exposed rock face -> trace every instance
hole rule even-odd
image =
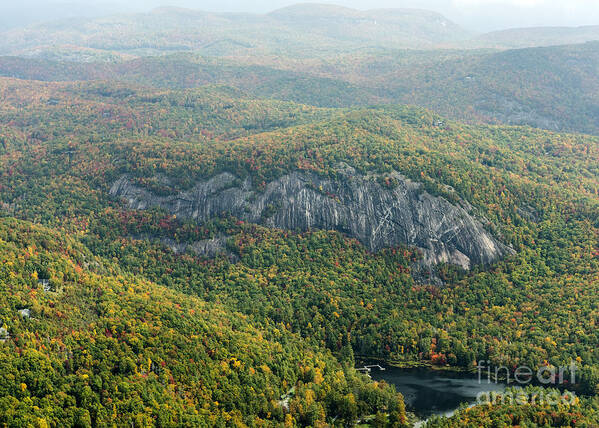
[[[247,221],[278,228],[303,231],[315,228],[340,231],[359,240],[372,251],[400,245],[418,247],[424,254],[417,271],[432,271],[438,263],[450,263],[468,270],[474,265],[492,263],[511,251],[496,240],[466,209],[452,204],[443,198],[434,196],[423,190],[421,185],[407,179],[395,172],[387,175],[399,184],[390,188],[382,184],[376,175],[359,175],[351,168],[346,166],[339,170],[337,179],[324,178],[308,172],[294,172],[269,183],[263,191],[256,190],[249,180],[241,181],[229,173],[222,173],[208,180],[200,182],[191,190],[167,197],[160,197],[132,184],[126,175],[111,186],[110,194],[126,199],[131,208],[140,209],[159,207],[178,216],[204,221],[225,213]]]
[[[3,327],[0,327],[0,342],[3,343],[10,339],[10,335],[7,329]]]
[[[219,255],[226,254],[231,260],[236,260],[236,256],[226,251],[226,243],[228,238],[226,235],[213,238],[194,242],[192,244],[182,243],[178,243],[171,239],[162,239],[162,244],[170,248],[176,254],[184,253],[189,250],[198,255],[206,257],[213,258]]]

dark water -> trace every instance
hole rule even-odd
[[[424,369],[400,369],[387,367],[384,371],[373,369],[370,375],[375,380],[384,380],[388,383],[395,385],[397,390],[403,394],[407,408],[421,418],[426,418],[436,415],[450,416],[461,404],[475,404],[478,394],[482,392],[499,391],[505,391],[505,384],[488,383],[485,378],[479,383],[478,378],[455,373],[442,372]]]

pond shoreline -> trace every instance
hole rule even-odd
[[[436,365],[429,361],[424,360],[418,361],[410,361],[388,360],[383,358],[363,356],[355,356],[356,368],[363,367],[374,363],[398,369],[420,369],[418,368],[428,369],[434,371],[461,374],[477,374],[477,368],[468,368],[446,365],[442,366]]]
[[[395,386],[398,392],[403,395],[406,409],[415,428],[424,427],[428,421],[436,417],[450,417],[462,408],[476,406],[481,398],[487,397],[493,393],[503,393],[508,389],[513,387],[517,389],[531,386],[565,391],[571,389],[572,385],[564,385],[544,384],[536,379],[526,384],[520,384],[514,381],[508,384],[507,377],[489,378],[486,370],[479,372],[478,368],[474,366],[470,368],[434,365],[429,361],[388,361],[384,359],[360,356],[356,358],[356,368],[367,375],[374,381],[382,381]]]
[[[375,381],[384,381],[395,386],[398,392],[403,395],[407,410],[416,416],[417,427],[434,416],[449,416],[462,407],[476,404],[480,394],[487,394],[493,392],[503,392],[507,387],[506,383],[496,382],[489,382],[485,379],[481,381],[472,371],[457,371],[445,367],[436,371],[426,364],[421,364],[399,367],[385,364],[385,368],[379,370],[378,365],[368,365],[371,369],[366,373]]]
[[[355,363],[357,369],[366,365],[370,365],[374,363],[392,368],[409,370],[412,369],[425,369],[433,372],[453,374],[460,376],[464,376],[469,375],[474,376],[478,376],[478,370],[476,366],[469,368],[447,365],[442,366],[436,365],[427,360],[411,361],[387,360],[383,358],[363,356],[355,356]],[[550,384],[544,384],[540,382],[533,377],[530,382],[524,383],[519,383],[514,381],[510,381],[504,376],[495,377],[491,375],[491,382],[498,383],[506,383],[511,386],[519,386],[523,387],[532,386],[536,386],[546,388],[555,388],[564,391],[571,391],[578,392],[576,387],[573,388],[571,384],[566,385]],[[486,367],[482,374],[486,381]]]

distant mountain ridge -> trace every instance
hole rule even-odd
[[[0,76],[42,81],[113,80],[160,88],[191,88],[209,85],[224,85],[236,88],[254,97],[278,99],[323,107],[347,107],[366,105],[401,103],[426,107],[447,116],[476,123],[501,123],[532,126],[557,131],[569,131],[599,134],[599,41],[579,45],[520,49],[502,51],[443,51],[444,53],[420,51],[388,51],[370,55],[353,54],[331,60],[278,63],[262,57],[262,64],[254,59],[212,58],[182,53],[150,58],[140,58],[113,64],[107,63],[87,64],[0,56]]]
[[[393,49],[483,48],[516,48],[573,44],[599,40],[599,26],[530,28],[504,30],[480,35],[463,28],[439,13],[417,9],[373,9],[364,11],[330,4],[305,3],[286,7],[264,14],[236,13],[216,13],[172,7],[159,7],[147,13],[125,14],[91,18],[70,18],[0,32],[0,55],[7,55],[78,61],[111,61],[166,53],[186,51],[209,56],[253,56],[274,55],[298,58],[324,57],[374,48]]]
[[[0,54],[10,55],[47,57],[48,53],[66,45],[143,56],[149,52],[154,54],[169,51],[192,51],[219,56],[243,54],[286,54],[292,56],[312,56],[316,54],[347,52],[366,47],[377,46],[392,48],[432,48],[470,38],[472,34],[441,15],[432,12],[415,10],[383,10],[361,11],[335,6],[307,4],[293,6],[262,15],[223,13],[213,13],[169,7],[158,8],[148,13],[115,16],[93,19],[63,20],[5,32],[0,43]],[[224,44],[220,48],[214,49],[215,44]]]
[[[495,45],[498,47],[517,48],[521,48],[541,46],[564,45],[577,44],[592,41],[599,41],[599,25],[595,26],[567,27],[544,27],[520,28],[510,29],[492,32],[479,36],[475,39],[475,43],[486,47]]]
[[[482,46],[493,46],[494,44],[501,47],[516,48],[523,48],[539,46],[547,46],[568,45],[599,40],[599,24],[594,26],[572,27],[544,27],[522,28],[515,28],[493,32],[481,35],[474,40]]]
[[[516,28],[480,34],[467,30],[439,13],[427,10],[398,8],[362,10],[329,4],[301,3],[262,14],[240,13],[218,13],[167,6],[157,8],[149,12],[104,16],[110,9],[73,7],[73,12],[64,13],[64,4],[57,8],[57,13],[39,12],[39,18],[24,21],[10,12],[10,7],[0,10],[0,43],[0,55],[9,55],[80,61],[112,61],[135,56],[155,55],[175,51],[192,51],[203,55],[218,56],[282,55],[290,57],[319,57],[371,48],[399,49],[478,48],[497,48],[502,49],[575,44],[599,40],[599,26]],[[44,19],[52,20],[63,16],[71,17],[37,24]],[[31,25],[24,28],[16,28],[27,24]]]

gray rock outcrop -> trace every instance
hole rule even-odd
[[[496,239],[469,212],[468,203],[457,206],[442,197],[430,195],[420,184],[412,181],[395,172],[385,175],[395,184],[391,186],[383,184],[380,175],[361,175],[345,165],[338,172],[336,178],[326,178],[310,172],[293,172],[267,184],[264,190],[257,190],[248,178],[243,182],[230,173],[222,173],[204,181],[198,182],[191,190],[165,197],[158,196],[133,184],[129,177],[123,175],[110,189],[111,196],[123,198],[133,210],[158,207],[178,216],[203,221],[224,214],[229,214],[246,221],[284,229],[305,231],[311,229],[337,230],[357,239],[372,251],[402,245],[419,248],[423,256],[417,267],[420,273],[433,272],[434,266],[440,263],[454,264],[468,270],[475,265],[488,265],[512,251]]]
[[[10,339],[10,335],[7,329],[3,327],[0,327],[0,342],[4,343],[5,342]]]
[[[161,243],[171,249],[174,253],[179,254],[187,252],[185,251],[190,251],[198,255],[210,258],[216,257],[219,255],[227,255],[230,259],[235,260],[236,256],[227,252],[226,245],[228,237],[226,236],[219,236],[214,238],[197,241],[190,244],[186,243],[179,243],[169,238],[162,239]]]

